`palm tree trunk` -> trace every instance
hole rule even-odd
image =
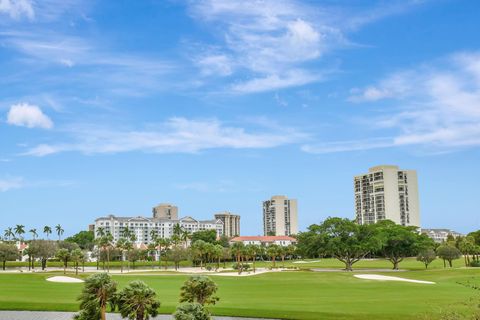
[[[106,320],[106,307],[104,304],[101,308],[101,320]]]

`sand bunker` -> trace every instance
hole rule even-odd
[[[69,277],[63,276],[55,276],[53,277],[48,278],[45,280],[52,282],[71,283],[83,283],[84,281],[80,279],[76,278]]]
[[[409,279],[399,277],[370,274],[358,274],[354,275],[354,277],[362,279],[372,280],[387,281],[395,281],[410,282],[414,283],[431,284],[435,284],[435,282],[426,281]]]
[[[312,261],[298,261],[292,262],[295,264],[300,264],[315,263],[320,262],[320,260],[316,260]]]

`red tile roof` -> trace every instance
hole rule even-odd
[[[284,241],[288,241],[295,242],[296,240],[295,238],[287,236],[239,236],[241,237],[236,237],[231,239],[231,241],[235,242],[246,241],[256,241],[265,242]]]

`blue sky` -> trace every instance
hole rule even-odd
[[[465,233],[479,228],[480,160],[480,3],[476,1],[227,1],[223,0],[175,1],[118,1],[0,0],[0,229],[20,223],[30,228],[61,223],[69,235],[87,227],[96,217],[112,213],[125,216],[150,215],[152,206],[163,201],[178,204],[181,214],[206,219],[218,211],[228,210],[242,215],[242,235],[262,233],[261,201],[275,194],[285,194],[299,201],[300,230],[329,216],[353,217],[353,196],[352,177],[377,164],[393,164],[418,171],[422,227],[447,227]]]

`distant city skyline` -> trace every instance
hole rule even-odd
[[[19,224],[34,227],[63,225],[65,237],[87,227],[95,218],[113,213],[119,216],[151,215],[153,205],[165,200],[180,207],[179,213],[206,220],[224,209],[242,216],[242,235],[263,235],[262,201],[280,193],[298,201],[298,226],[300,231],[333,215],[353,219],[352,177],[377,164],[388,163],[418,171],[422,228],[448,228],[464,234],[480,228],[480,211],[478,201],[480,174],[480,67],[480,2],[463,0],[427,1],[255,1],[200,0],[196,1],[42,1],[24,0],[1,2],[0,13],[0,230]]]

